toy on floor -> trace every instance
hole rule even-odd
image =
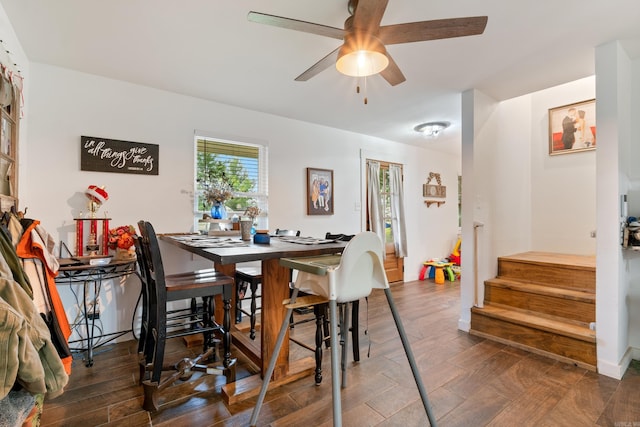
[[[461,246],[461,239],[458,239],[456,244],[451,255],[449,255],[449,260],[456,265],[461,265],[461,254],[460,250]]]
[[[453,264],[452,262],[436,261],[426,261],[424,262],[419,276],[419,280],[424,280],[426,275],[428,271],[430,271],[429,276],[430,278],[434,278],[436,284],[443,284],[445,281],[445,274],[449,281],[455,281],[455,275],[451,268]]]
[[[459,237],[451,254],[443,260],[435,258],[430,259],[423,263],[419,276],[419,280],[423,281],[426,277],[434,279],[437,284],[443,284],[446,276],[448,280],[453,281],[460,278],[461,248],[461,240]]]

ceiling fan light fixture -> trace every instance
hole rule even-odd
[[[356,33],[354,34],[346,34],[343,46],[339,49],[338,56],[336,63],[336,69],[341,73],[349,76],[358,77],[364,77],[380,73],[388,66],[389,62],[384,45],[379,39],[369,35]]]
[[[450,126],[450,122],[429,122],[423,123],[418,125],[414,127],[414,131],[422,133],[424,136],[431,137],[436,137],[445,129]]]

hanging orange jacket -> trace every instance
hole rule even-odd
[[[52,246],[49,235],[43,228],[39,227],[40,221],[35,220],[26,228],[16,248],[17,255],[21,258],[38,258],[44,267],[44,274],[46,281],[47,298],[52,312],[43,314],[51,332],[53,344],[56,348],[68,375],[71,371],[72,357],[68,344],[68,340],[71,334],[71,329],[60,297],[56,287],[55,278],[58,273],[58,263],[52,252]]]

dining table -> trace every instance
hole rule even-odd
[[[199,234],[165,233],[159,235],[160,240],[186,251],[212,261],[215,269],[231,277],[235,277],[235,266],[239,263],[260,261],[262,270],[260,340],[251,340],[247,334],[232,326],[232,335],[233,345],[245,354],[250,361],[261,369],[259,373],[225,384],[222,388],[222,396],[226,403],[233,404],[258,395],[262,381],[262,373],[266,372],[268,364],[274,351],[278,334],[286,313],[282,302],[290,297],[291,269],[279,263],[281,258],[292,258],[341,253],[348,242],[313,237],[271,236],[268,243],[262,244],[242,240],[238,237],[218,237]],[[313,374],[315,370],[315,358],[311,356],[291,361],[289,357],[289,340],[287,335],[277,358],[270,385],[276,387]],[[216,311],[216,318],[221,314]]]

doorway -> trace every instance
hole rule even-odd
[[[404,275],[404,258],[396,256],[393,232],[391,225],[392,220],[391,213],[391,198],[389,180],[389,166],[393,164],[400,167],[402,171],[402,165],[383,161],[376,161],[380,164],[379,177],[379,189],[380,196],[379,201],[382,206],[382,212],[385,229],[385,242],[384,240],[385,253],[384,266],[387,278],[390,283],[403,281]],[[367,209],[366,227],[367,231],[371,230],[369,214]],[[369,194],[368,186],[365,194]],[[367,185],[369,185],[369,179],[366,179]],[[369,201],[367,198],[367,206]]]

